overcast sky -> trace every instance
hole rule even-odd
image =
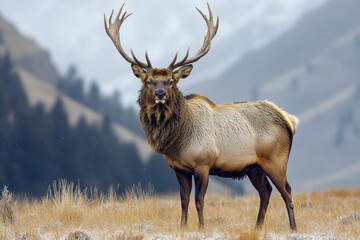
[[[77,0],[1,0],[0,11],[10,22],[14,23],[21,32],[32,38],[42,47],[50,51],[51,58],[60,71],[64,73],[70,64],[75,64],[78,68],[81,75],[88,81],[97,80],[103,91],[110,92],[116,89],[120,89],[126,103],[134,103],[141,83],[132,76],[130,65],[122,59],[105,32],[103,24],[103,13],[109,16],[113,7],[117,11],[124,1],[114,0]],[[194,7],[197,6],[207,14],[206,1],[182,0],[127,0],[124,9],[134,14],[125,21],[121,30],[124,49],[129,52],[131,47],[140,59],[147,48],[154,66],[166,68],[177,50],[182,56],[189,46],[192,54],[198,49],[202,42],[206,29],[205,23]],[[326,0],[220,0],[216,1],[208,0],[214,14],[220,16],[220,27],[209,54],[203,59],[194,65],[195,70],[198,64],[200,69],[207,69],[216,70],[229,60],[238,58],[244,49],[260,47],[294,24],[304,13],[326,2]],[[219,59],[219,64],[214,64],[206,68],[206,57],[216,59],[224,49],[231,47],[235,52],[225,59]],[[238,42],[231,42],[234,33],[243,31],[243,35],[250,41],[244,41],[240,47]],[[214,74],[210,71],[194,72],[195,79],[199,75]],[[225,46],[221,43],[229,44],[234,46]]]

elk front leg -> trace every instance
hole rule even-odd
[[[181,223],[181,227],[187,226],[188,214],[188,207],[190,199],[190,195],[192,186],[192,176],[193,175],[178,171],[175,171],[180,187],[181,206],[182,208]]]
[[[199,224],[199,228],[203,228],[204,226],[204,218],[203,214],[204,202],[205,194],[207,189],[209,177],[209,170],[207,169],[202,169],[195,172],[195,185],[196,189],[195,190],[195,202],[198,215]]]

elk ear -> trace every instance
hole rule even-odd
[[[174,73],[174,77],[176,81],[181,80],[179,79],[185,78],[190,75],[191,71],[193,67],[191,64],[189,65],[187,65],[180,68],[176,71]]]
[[[139,78],[143,81],[144,81],[146,77],[146,72],[147,74],[146,70],[139,66],[135,64],[132,64],[131,67],[135,76],[138,78]]]

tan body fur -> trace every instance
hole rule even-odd
[[[269,161],[278,157],[278,155],[288,155],[290,148],[292,136],[289,136],[289,131],[293,132],[296,126],[289,119],[288,114],[282,111],[273,104],[267,101],[259,102],[247,102],[221,105],[217,105],[202,96],[197,95],[186,101],[186,130],[178,134],[182,135],[182,141],[186,142],[179,155],[173,158],[163,153],[170,166],[193,172],[196,167],[202,165],[211,171],[221,169],[221,171],[235,176],[248,166],[254,164],[262,165]],[[287,162],[287,158],[280,158],[277,161],[286,168]],[[280,127],[276,121],[283,122]],[[274,122],[268,122],[272,117]],[[260,115],[266,115],[265,118]]]

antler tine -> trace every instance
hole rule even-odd
[[[174,59],[169,66],[168,69],[173,70],[181,66],[195,62],[205,55],[210,49],[211,45],[211,41],[216,34],[218,29],[219,23],[219,18],[217,15],[217,20],[215,26],[214,24],[214,20],[213,15],[208,2],[207,5],[209,13],[209,18],[202,12],[196,7],[197,10],[201,15],[205,21],[207,25],[208,30],[206,35],[205,35],[203,43],[201,47],[194,56],[188,59],[189,52],[189,48],[184,58],[180,61],[176,63],[176,62],[177,54]]]
[[[189,48],[188,48],[186,53],[182,60],[177,63],[176,64],[176,65],[180,65],[181,67],[182,63],[184,63],[185,62],[189,55]],[[173,60],[170,64],[168,68],[170,69],[174,69],[177,68],[173,66],[175,66],[175,63],[177,59],[178,54],[177,52]]]
[[[145,52],[145,56],[147,63],[147,65],[150,67],[148,68],[152,68],[152,65],[150,59],[148,55],[148,51]]]
[[[207,15],[205,15],[200,11],[201,14],[204,18],[207,24],[210,24],[211,28],[211,29],[213,32],[211,34],[211,40],[216,34],[218,29],[219,23],[219,16],[217,16],[217,20],[215,26],[213,24],[213,15],[211,10],[210,7],[209,3],[207,3],[207,5],[209,13],[209,21],[207,21],[206,16]]]
[[[152,69],[150,60],[149,59],[147,54],[147,52],[145,56],[148,64],[146,64],[140,61],[135,55],[132,49],[131,48],[131,52],[130,50],[133,59],[135,60],[136,64],[147,70]]]
[[[176,61],[178,56],[178,52],[177,51],[173,59],[168,68],[170,68],[174,65]]]
[[[209,21],[213,22],[213,15],[209,5],[209,3],[207,3],[207,5],[209,13]]]
[[[152,66],[149,58],[147,52],[146,54],[146,58],[147,64],[140,61],[136,58],[132,51],[131,50],[132,57],[131,57],[127,54],[126,53],[122,47],[120,40],[120,29],[122,24],[132,13],[127,14],[127,12],[121,15],[125,2],[121,7],[114,22],[112,24],[112,18],[114,11],[113,9],[112,12],[110,16],[107,24],[106,16],[104,13],[104,24],[107,35],[108,35],[123,58],[130,63],[138,65],[143,68],[147,70],[152,69]]]

